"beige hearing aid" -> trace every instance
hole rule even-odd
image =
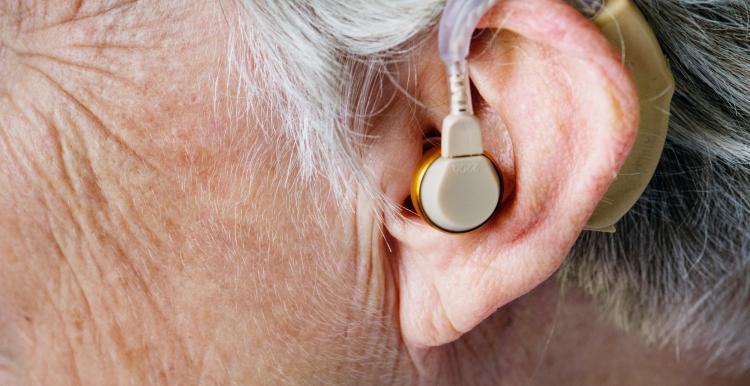
[[[450,89],[450,114],[443,120],[441,148],[427,154],[419,166],[411,187],[412,202],[417,212],[428,224],[441,231],[452,233],[466,233],[478,228],[488,221],[496,211],[502,196],[502,179],[496,165],[484,152],[479,122],[473,114],[467,64],[471,36],[481,16],[491,7],[495,0],[447,0],[440,23],[438,36],[440,57],[446,65]]]
[[[478,228],[491,218],[498,206],[502,192],[502,180],[493,161],[484,154],[479,123],[475,116],[467,112],[459,112],[447,116],[443,122],[442,145],[440,150],[435,149],[426,156],[420,165],[412,184],[411,195],[413,204],[419,215],[434,227],[442,231],[452,233],[466,233]]]
[[[479,124],[471,109],[469,82],[464,60],[454,55],[452,64],[448,67],[451,93],[451,113],[443,122],[441,149],[429,152],[420,164],[413,180],[411,191],[412,202],[419,215],[429,224],[442,231],[452,233],[465,233],[477,229],[487,222],[497,210],[503,191],[502,177],[494,163],[484,152]],[[651,29],[641,13],[630,0],[605,0],[603,5],[593,17],[593,21],[616,49],[620,49],[624,63],[628,66],[635,81],[641,104],[641,116],[640,129],[631,152],[618,176],[596,208],[587,225],[586,230],[615,232],[614,224],[634,205],[645,189],[653,175],[662,153],[667,131],[670,104],[674,89],[674,82],[669,66]],[[454,0],[458,7],[443,14],[461,15],[463,3]],[[476,0],[488,7],[493,1]],[[468,52],[468,47],[463,47],[461,52]]]
[[[631,152],[622,167],[617,178],[611,185],[589,220],[586,229],[604,232],[614,232],[616,223],[632,208],[643,193],[652,178],[661,157],[667,134],[670,106],[675,87],[673,76],[668,63],[652,30],[638,8],[629,0],[606,0],[603,6],[593,18],[594,22],[614,47],[619,51],[635,82],[640,101],[640,124],[639,131]]]

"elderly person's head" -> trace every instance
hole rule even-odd
[[[676,82],[667,140],[658,168],[645,193],[610,234],[583,230],[630,153],[644,102],[621,58],[628,53],[608,42],[577,0],[499,0],[477,25],[469,58],[473,101],[487,154],[495,160],[505,187],[497,213],[482,227],[463,236],[442,232],[414,213],[409,191],[418,160],[439,142],[450,99],[445,67],[438,54],[437,25],[445,2],[436,0],[384,0],[0,1],[0,385],[142,385],[360,384],[637,385],[746,384],[750,360],[750,10],[746,1],[636,0],[666,55]]]

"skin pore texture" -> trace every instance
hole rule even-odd
[[[405,211],[405,219],[388,213],[380,223],[378,203],[359,190],[337,201],[324,180],[302,183],[287,180],[285,171],[296,165],[290,137],[271,131],[284,111],[248,114],[236,77],[228,70],[227,51],[233,47],[230,30],[236,10],[228,1],[136,1],[4,1],[0,3],[0,385],[157,384],[267,384],[720,385],[747,384],[742,374],[722,375],[699,366],[700,352],[677,353],[674,349],[650,347],[610,326],[586,295],[551,278],[628,151],[637,121],[637,104],[628,75],[601,36],[573,10],[556,1],[507,1],[485,17],[471,55],[478,117],[482,120],[486,147],[500,165],[509,191],[500,216],[481,232],[457,240],[435,232]],[[415,71],[394,79],[407,94],[391,88],[381,95],[382,112],[370,122],[377,136],[363,154],[379,187],[392,202],[405,202],[412,170],[421,154],[424,134],[437,127],[447,110],[445,80],[433,38],[408,58]]]

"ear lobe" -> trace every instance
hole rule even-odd
[[[491,221],[478,231],[468,235],[450,235],[433,230],[421,222],[388,219],[386,227],[399,243],[399,253],[402,332],[407,342],[418,347],[436,346],[451,342],[474,327],[498,308],[531,290],[549,277],[560,265],[628,154],[637,132],[639,102],[632,82],[618,55],[591,23],[561,0],[507,0],[499,3],[479,24],[483,28],[503,30],[500,34],[486,34],[471,47],[470,72],[481,101],[477,114],[481,122],[487,152],[493,156],[510,151],[497,146],[501,128],[492,124],[494,117],[499,117],[512,141],[513,170],[501,170],[505,176],[513,176],[514,190]]]

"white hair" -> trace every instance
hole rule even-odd
[[[367,124],[374,111],[371,102],[382,87],[387,64],[414,46],[405,46],[432,25],[441,9],[442,1],[408,0],[296,1],[249,0],[240,2],[243,17],[240,21],[238,51],[230,53],[232,73],[239,77],[248,97],[241,111],[256,115],[256,120],[267,121],[277,111],[283,112],[283,119],[272,129],[281,131],[294,145],[298,163],[287,174],[289,182],[308,182],[315,176],[322,176],[328,179],[335,195],[339,197],[347,195],[352,187],[364,188],[376,196],[361,160],[361,152],[369,136]]]
[[[733,360],[737,370],[750,368],[750,263],[750,41],[748,30],[748,3],[744,0],[703,1],[683,0],[636,0],[653,27],[673,67],[677,84],[668,140],[662,162],[646,194],[619,225],[617,235],[583,234],[560,274],[588,291],[600,302],[619,325],[652,341],[682,348],[702,347],[711,349],[710,361],[721,358]],[[246,103],[237,107],[262,122],[282,118],[274,128],[293,143],[298,167],[288,173],[289,182],[308,181],[316,175],[326,177],[337,195],[348,195],[347,186],[365,187],[375,194],[360,155],[370,133],[367,119],[377,113],[371,101],[382,91],[388,62],[398,60],[433,30],[444,1],[437,0],[310,0],[304,1],[240,0],[241,18],[230,54],[232,75],[239,78]]]

